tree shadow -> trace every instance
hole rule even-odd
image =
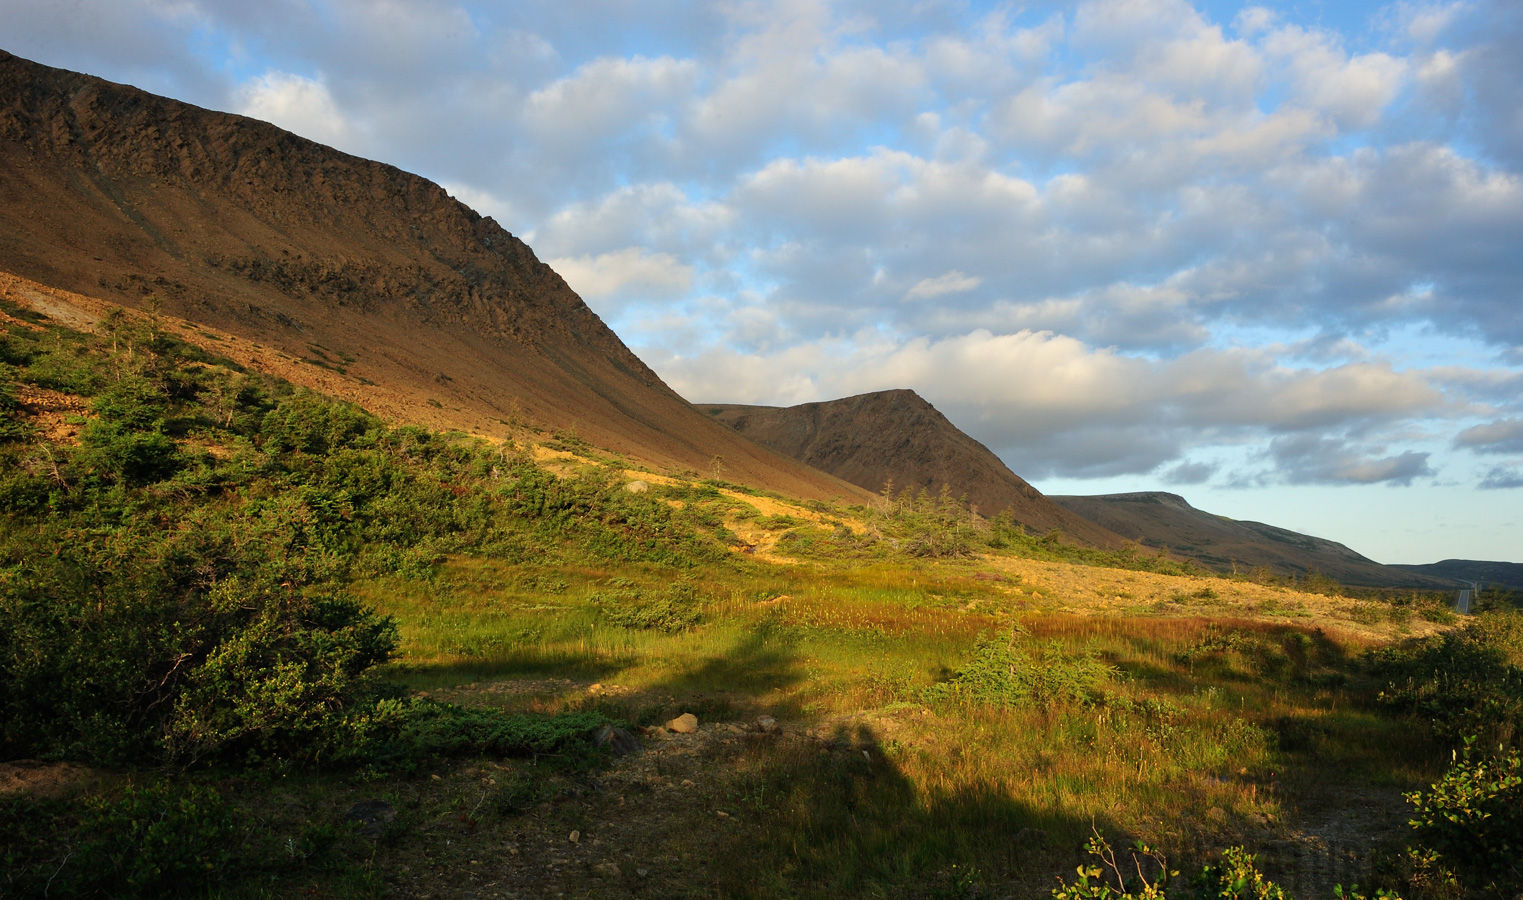
[[[732,836],[724,852],[750,861],[719,876],[713,886],[716,897],[885,897],[966,898],[1047,895],[1061,873],[1071,873],[1081,855],[1080,846],[1093,829],[1115,835],[1118,828],[1107,819],[1085,820],[1014,800],[1006,786],[996,782],[965,783],[950,787],[918,782],[903,766],[903,750],[872,727],[858,722],[821,730],[787,730],[755,742],[727,763],[728,787],[740,818],[754,827]]]
[[[905,766],[913,749],[898,742],[896,716],[918,716],[919,709],[831,718],[795,700],[758,707],[755,699],[802,683],[809,675],[798,637],[788,629],[761,624],[731,647],[677,673],[650,692],[662,698],[682,698],[676,706],[646,711],[645,721],[691,710],[716,735],[742,730],[740,737],[708,743],[709,771],[724,809],[739,826],[716,829],[704,838],[717,861],[701,895],[732,898],[823,897],[995,898],[1009,896],[1045,896],[1083,858],[1082,844],[1094,830],[1124,838],[1112,820],[1082,818],[1015,800],[1007,783],[928,776],[923,765],[913,772]],[[761,727],[753,717],[759,711],[779,720]],[[739,690],[736,696],[720,697],[715,684]]]

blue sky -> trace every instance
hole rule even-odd
[[[0,46],[20,55],[271,121],[305,136],[430,177],[528,241],[647,362],[690,401],[790,404],[889,388],[914,388],[1046,493],[1172,489],[1203,509],[1330,537],[1382,562],[1428,562],[1452,556],[1523,561],[1523,61],[1523,14],[1510,2],[1192,4],[1163,0],[1017,4],[928,0],[734,2],[391,0],[0,0]]]

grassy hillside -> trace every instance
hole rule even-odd
[[[1458,629],[1453,613],[1418,596],[1361,600],[1205,574],[1150,554],[1074,548],[972,515],[946,499],[849,507],[793,501],[740,485],[633,471],[567,433],[541,446],[490,443],[401,425],[238,367],[168,337],[150,317],[122,314],[88,335],[9,307],[0,352],[0,735],[0,896],[1045,897],[1089,860],[1083,847],[1098,833],[1120,848],[1141,839],[1181,875],[1166,890],[1188,897],[1189,874],[1212,862],[1242,874],[1244,846],[1260,872],[1298,897],[1329,897],[1334,883],[1393,888],[1410,897],[1512,896],[1518,855],[1492,851],[1516,822],[1519,726],[1523,721],[1523,627],[1501,609]],[[1490,810],[1500,837],[1465,838],[1445,814],[1460,807]],[[1156,856],[1122,853],[1121,869],[1158,881]],[[1062,896],[1101,896],[1096,874]],[[1203,896],[1274,896],[1226,889],[1218,877]]]

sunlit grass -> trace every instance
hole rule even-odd
[[[636,724],[656,724],[683,710],[738,722],[766,712],[818,736],[825,744],[761,745],[727,764],[723,776],[740,810],[754,803],[760,851],[746,853],[723,892],[733,896],[829,895],[823,884],[849,894],[982,873],[1020,881],[1019,872],[1064,869],[1092,828],[1141,838],[1177,854],[1198,854],[1246,834],[1282,834],[1316,794],[1352,786],[1412,789],[1431,779],[1439,763],[1433,748],[1369,709],[1356,660],[1375,640],[1296,617],[1213,616],[1188,603],[1099,615],[1052,585],[993,575],[979,562],[817,559],[786,566],[737,558],[725,564],[678,572],[651,565],[515,565],[483,559],[451,559],[430,580],[378,579],[355,586],[362,599],[398,620],[403,641],[392,678],[466,702],[545,711],[595,709]],[[1013,633],[1013,640],[1101,660],[1111,671],[1099,701],[1005,708],[932,701],[926,690],[968,662],[980,640]],[[613,595],[658,594],[679,583],[692,588],[697,624],[671,631],[615,625],[600,605]],[[1127,591],[1132,573],[1088,567],[1076,582],[1103,598]],[[1185,583],[1192,597],[1231,590],[1231,585],[1192,575]],[[540,679],[533,692],[492,691],[482,685]]]

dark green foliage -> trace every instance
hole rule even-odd
[[[119,799],[92,801],[82,824],[87,841],[81,849],[80,871],[83,878],[97,881],[96,887],[115,896],[144,896],[159,897],[195,891],[215,881],[231,860],[230,839],[236,831],[232,811],[214,789],[192,787],[177,789],[161,785],[144,789],[127,788]]]
[[[354,446],[370,433],[381,428],[380,420],[353,405],[335,401],[308,391],[300,391],[282,401],[263,418],[261,434],[266,451],[275,453],[294,452],[321,456],[343,448]]]
[[[16,348],[6,354],[14,359],[25,360],[24,379],[39,387],[85,396],[92,396],[108,378],[96,358],[91,355],[84,336],[60,329],[53,329],[41,334],[28,331],[13,331],[11,335],[12,346]]]
[[[4,848],[0,897],[78,896],[139,897],[198,896],[217,883],[229,870],[237,828],[233,810],[214,789],[192,785],[180,787],[159,783],[144,787],[126,786],[119,794],[74,802],[0,801],[0,848]]]
[[[1214,670],[1231,677],[1285,681],[1307,681],[1318,671],[1338,662],[1339,656],[1335,645],[1319,632],[1315,635],[1291,628],[1268,630],[1241,628],[1226,628],[1211,624],[1198,640],[1175,656],[1176,660],[1195,669]]]
[[[141,377],[129,377],[110,385],[97,395],[92,405],[96,417],[81,434],[82,450],[77,461],[95,476],[137,484],[163,480],[179,469],[184,461],[175,442],[165,433],[168,398],[160,386]]]
[[[208,531],[188,522],[157,536],[126,526],[100,542],[71,540],[67,529],[43,526],[13,533],[0,552],[0,669],[11,688],[0,696],[0,744],[8,755],[80,758],[106,762],[277,754],[317,757],[329,715],[363,692],[363,670],[387,658],[396,640],[392,623],[315,584],[324,574],[303,557],[282,556],[281,534],[268,523],[243,522]],[[28,554],[31,546],[57,547],[55,554]]]
[[[1485,745],[1518,745],[1523,733],[1523,613],[1497,610],[1478,616],[1463,629],[1370,652],[1368,660],[1373,673],[1385,684],[1378,701],[1392,713],[1408,715],[1429,723],[1437,735],[1457,745],[1464,737],[1475,736]]]
[[[308,763],[352,759],[381,720],[437,715],[419,708],[398,714],[366,673],[389,657],[396,642],[395,626],[347,597],[348,580],[363,573],[426,576],[447,553],[484,553],[515,559],[566,554],[687,566],[724,557],[723,547],[694,524],[701,518],[652,497],[630,494],[603,468],[557,479],[524,453],[410,427],[391,429],[361,409],[271,380],[204,366],[205,357],[149,326],[137,327],[118,316],[106,340],[54,329],[8,335],[0,388],[0,426],[13,420],[3,400],[12,381],[93,395],[80,445],[0,443],[0,684],[0,754],[117,763],[283,760]],[[503,737],[423,743],[481,749],[506,745]]]
[[[652,592],[626,586],[595,595],[592,599],[598,606],[601,616],[610,623],[631,629],[654,630],[672,633],[688,630],[698,625],[702,618],[697,608],[698,600],[696,591],[690,583],[674,582],[664,590]]]
[[[933,685],[926,693],[927,700],[960,701],[997,706],[1048,706],[1069,703],[1090,703],[1100,698],[1100,690],[1113,674],[1113,670],[1092,653],[1071,654],[1051,645],[1031,645],[1018,630],[1013,629],[1005,635],[981,641],[970,660],[958,668],[950,680]]]
[[[464,707],[415,699],[397,699],[380,701],[363,716],[354,716],[349,725],[355,737],[346,754],[352,761],[373,766],[411,768],[430,758],[462,756],[532,756],[573,752],[592,753],[591,734],[611,720],[600,714],[589,712],[568,713],[555,716],[505,713],[497,710]]]
[[[973,556],[980,541],[974,518],[961,500],[952,497],[948,488],[944,486],[941,492],[934,500],[923,490],[912,494],[908,488],[897,498],[886,496],[886,516],[881,517],[896,535],[902,549],[911,555],[929,558],[955,558]]]
[[[1439,863],[1461,875],[1467,885],[1500,891],[1502,896],[1511,896],[1523,888],[1523,756],[1516,752],[1491,756],[1476,752],[1475,746],[1469,743],[1455,755],[1454,763],[1429,791],[1406,795],[1416,809],[1411,823],[1419,846],[1437,853]]]

